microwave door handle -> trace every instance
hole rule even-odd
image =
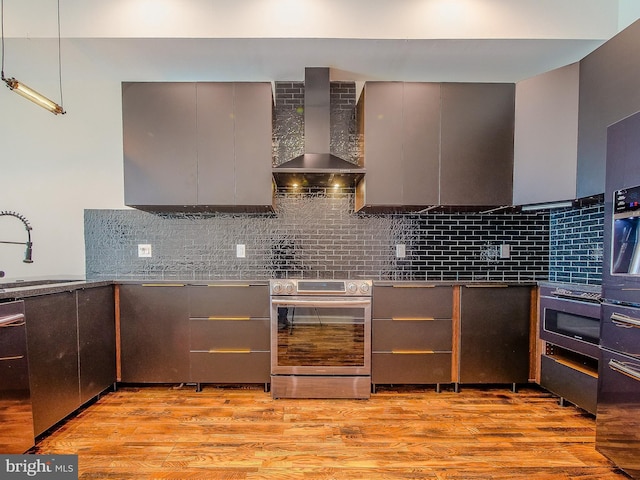
[[[640,381],[640,371],[634,368],[627,364],[618,361],[614,359],[611,359],[608,364],[611,369],[615,371],[623,374],[637,381]]]
[[[21,326],[25,324],[25,318],[24,314],[20,313],[18,314],[14,314],[0,317],[0,327]]]
[[[609,317],[612,321],[617,327],[626,328],[640,328],[640,319],[635,318],[622,314],[618,313],[614,313]]]

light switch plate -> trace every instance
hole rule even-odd
[[[506,244],[501,244],[500,247],[499,251],[499,255],[501,259],[506,259],[510,258],[510,245]]]
[[[138,257],[143,258],[148,258],[152,257],[152,248],[151,244],[138,244]]]
[[[406,255],[406,248],[404,244],[397,244],[396,247],[396,257],[399,258],[404,258]]]
[[[245,258],[246,254],[245,244],[237,244],[236,247],[236,254],[237,258]]]

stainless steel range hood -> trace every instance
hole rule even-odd
[[[304,128],[304,135],[305,153],[273,168],[273,177],[278,186],[322,187],[337,186],[355,186],[364,175],[365,170],[360,166],[342,159],[330,153],[330,69],[325,67],[311,67],[305,69]]]

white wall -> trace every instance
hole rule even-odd
[[[41,276],[59,275],[84,276],[84,223],[83,216],[85,208],[123,208],[121,93],[117,73],[107,76],[88,61],[82,77],[63,81],[64,105],[68,113],[62,116],[55,116],[3,87],[0,93],[0,210],[12,210],[24,215],[32,225],[33,256],[34,264],[23,264],[24,246],[0,244],[0,269],[7,274],[3,281]],[[60,99],[57,78],[47,80],[45,75],[34,77],[22,77],[7,68],[6,72],[56,101]],[[26,241],[26,233],[20,220],[3,215],[0,219],[0,240]]]

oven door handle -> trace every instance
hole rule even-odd
[[[617,327],[626,328],[636,328],[640,327],[640,319],[634,318],[623,314],[617,313],[612,313],[610,317],[612,321]]]
[[[625,363],[618,361],[614,359],[611,359],[608,364],[609,368],[615,371],[623,374],[637,381],[640,381],[640,371]]]
[[[271,301],[272,305],[281,306],[295,306],[318,307],[342,307],[365,306],[369,306],[372,302],[368,299],[364,300],[358,299],[351,300],[345,299],[333,300],[305,299],[293,299],[289,300],[285,299],[272,299]]]

